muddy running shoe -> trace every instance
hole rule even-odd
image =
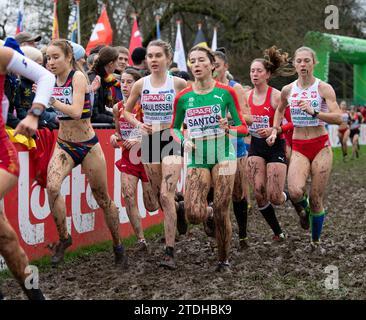
[[[230,265],[228,261],[219,261],[219,262],[215,270],[216,272],[225,273],[229,273],[231,272]]]
[[[248,237],[243,238],[239,239],[239,243],[240,247],[241,250],[245,250],[249,248],[249,242]]]
[[[127,269],[128,267],[128,258],[126,254],[125,253],[124,247],[122,245],[118,245],[118,246],[113,247],[113,249],[115,257],[115,265],[117,266],[121,266],[123,269]]]
[[[54,249],[54,253],[52,257],[51,258],[51,262],[52,266],[56,266],[60,263],[63,262],[64,258],[65,250],[72,245],[72,236],[71,238],[70,234],[66,240],[60,240],[58,244],[57,243]]]
[[[211,215],[203,222],[205,234],[209,237],[215,237],[215,224],[213,215]]]
[[[286,239],[286,235],[283,233],[282,233],[278,235],[274,235],[273,237],[273,241],[276,242],[284,242]]]
[[[184,201],[184,197],[182,193],[180,192],[176,192],[175,195],[175,201],[177,202]]]
[[[170,247],[166,247],[165,252],[163,259],[159,264],[159,266],[169,270],[174,270],[177,268],[174,257],[174,248]]]
[[[305,194],[307,205],[306,209],[305,209],[299,204],[294,202],[290,199],[291,202],[294,208],[299,217],[299,221],[301,226],[304,230],[308,230],[310,226],[309,223],[309,217],[310,211],[309,202],[309,198],[307,194]]]
[[[177,229],[180,235],[183,235],[187,233],[188,225],[186,220],[185,215],[184,201],[179,201],[178,204],[178,208],[176,212],[177,214]]]
[[[47,300],[40,289],[26,289],[23,285],[22,287],[23,291],[29,300]]]
[[[321,241],[312,241],[308,250],[308,252],[318,256],[324,256],[326,253],[326,251],[322,246],[320,242]]]
[[[134,251],[139,252],[149,252],[147,243],[145,239],[140,239],[137,243],[134,249]]]

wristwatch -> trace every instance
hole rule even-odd
[[[314,118],[316,118],[318,116],[319,112],[314,109],[313,108],[313,112],[314,112],[312,116]]]
[[[40,117],[42,114],[43,112],[44,111],[38,108],[31,108],[27,113],[28,115],[32,115],[36,117]]]
[[[53,106],[53,105],[56,101],[56,99],[52,96],[49,101],[49,105]]]

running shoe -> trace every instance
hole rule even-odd
[[[278,235],[274,235],[272,239],[273,239],[274,242],[284,242],[286,239],[286,235],[283,233],[282,233]]]
[[[177,268],[174,257],[174,249],[169,247],[168,246],[165,250],[165,252],[164,256],[162,260],[159,264],[159,266],[169,270],[174,270]]]
[[[186,234],[187,233],[188,225],[186,220],[185,215],[184,201],[179,201],[178,203],[178,207],[176,212],[177,214],[177,229],[179,234],[182,235]]]
[[[116,266],[120,266],[124,269],[127,269],[128,267],[128,258],[122,245],[120,245],[116,247],[113,247],[113,249],[115,257],[115,264]]]
[[[205,232],[208,237],[215,237],[215,224],[213,215],[210,215],[203,223]]]
[[[241,250],[245,250],[249,248],[249,242],[248,237],[243,238],[239,239],[239,243],[240,247]]]
[[[230,265],[228,261],[219,261],[219,262],[215,270],[216,272],[225,273],[230,273],[231,271]]]
[[[306,203],[307,201],[307,206],[305,209],[299,204],[292,201],[290,197],[290,200],[295,210],[299,217],[299,221],[301,226],[304,230],[308,230],[310,228],[309,221],[310,209],[309,202],[309,198],[307,194],[305,192]]]
[[[0,290],[0,300],[4,300],[4,296]]]
[[[308,250],[311,253],[320,256],[324,256],[326,253],[325,247],[324,249],[319,241],[311,241],[310,246]]]
[[[26,289],[25,286],[22,285],[22,287],[23,291],[29,300],[46,300],[46,298],[45,297],[40,289]]]
[[[52,266],[56,266],[60,263],[64,261],[64,258],[65,250],[72,245],[72,238],[69,234],[68,237],[68,238],[64,240],[60,240],[58,244],[57,243],[54,249],[54,253],[52,257],[51,258],[51,262]]]
[[[145,239],[140,239],[137,243],[134,249],[134,251],[139,252],[148,252],[148,247],[147,243]]]

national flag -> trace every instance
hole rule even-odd
[[[194,42],[193,46],[197,46],[196,45],[208,48],[208,43],[207,45],[206,39],[202,30],[202,25],[200,22],[198,25],[198,29]]]
[[[74,3],[73,8],[73,19],[74,21],[72,25],[71,34],[70,40],[75,43],[79,42],[78,41],[77,36],[78,32],[77,23],[77,7],[76,3]]]
[[[54,4],[53,21],[52,36],[52,40],[55,39],[59,39],[59,29],[57,13],[57,0],[54,0]]]
[[[18,13],[17,22],[16,34],[23,32],[23,25],[24,7],[24,0],[20,0],[19,5],[19,9]]]
[[[88,56],[90,52],[90,50],[99,45],[108,45],[112,44],[113,35],[113,31],[111,26],[109,20],[106,8],[103,4],[103,8],[100,16],[96,25],[95,26],[92,34],[88,44],[86,48],[86,52]]]
[[[161,39],[160,24],[160,17],[158,14],[156,17],[156,37],[157,39]]]
[[[211,48],[212,51],[216,51],[217,47],[217,29],[218,28],[214,27],[214,31],[213,36]]]
[[[132,29],[129,47],[130,56],[129,59],[129,65],[133,65],[133,62],[131,58],[131,55],[135,48],[140,47],[142,47],[142,39],[138,26],[137,19],[136,15],[133,16],[134,20],[133,27]]]
[[[187,71],[187,67],[186,62],[184,47],[181,33],[181,29],[180,27],[181,23],[178,19],[177,24],[177,31],[175,45],[175,49],[173,61],[176,62],[178,67],[180,71]]]

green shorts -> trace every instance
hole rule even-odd
[[[187,168],[206,168],[210,170],[217,164],[221,162],[232,160],[236,160],[236,154],[235,149],[232,143],[228,137],[226,136],[214,139],[202,140],[192,140],[196,147],[197,148],[192,150],[188,155],[188,161]]]

